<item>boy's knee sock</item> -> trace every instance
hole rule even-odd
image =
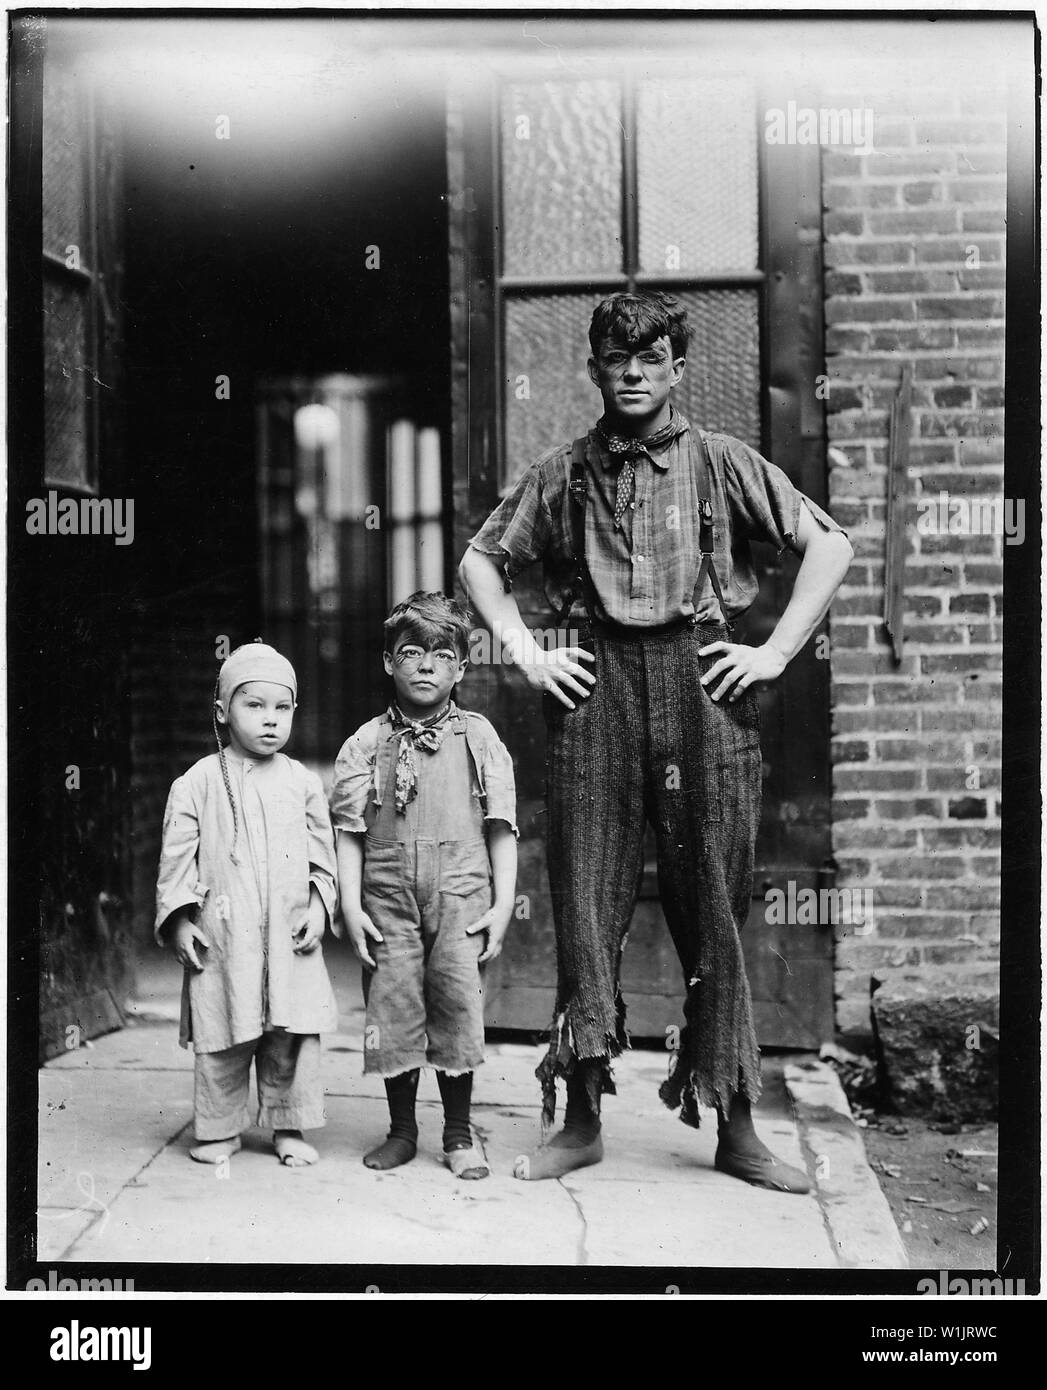
[[[456,1148],[469,1147],[472,1142],[470,1121],[471,1094],[473,1079],[472,1071],[454,1077],[438,1070],[437,1079],[444,1110],[443,1148],[446,1153]]]
[[[418,1133],[415,1115],[416,1097],[421,1072],[417,1069],[384,1080],[390,1116],[389,1138],[405,1139],[413,1143],[417,1141]]]

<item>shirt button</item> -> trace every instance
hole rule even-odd
[[[637,563],[643,563],[646,558],[642,555],[638,555],[636,558]]]
[[[635,510],[636,508],[636,503],[632,501],[629,505],[629,506],[631,510]]]

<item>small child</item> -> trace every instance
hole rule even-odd
[[[350,939],[364,966],[365,1023],[364,1071],[384,1078],[390,1114],[389,1137],[363,1157],[366,1167],[385,1171],[408,1162],[416,1155],[415,1099],[422,1065],[435,1068],[444,1110],[443,1148],[445,1161],[458,1178],[481,1179],[490,1174],[485,1155],[469,1124],[473,1070],[484,1058],[482,967],[499,954],[514,904],[516,868],[515,787],[511,757],[486,718],[458,708],[450,696],[465,673],[470,630],[468,609],[443,594],[418,592],[394,608],[385,622],[384,666],[396,689],[389,711],[363,725],[339,750],[331,800],[342,910]]]
[[[335,925],[336,887],[333,834],[319,777],[281,752],[290,735],[298,686],[292,665],[273,648],[258,642],[236,648],[219,669],[212,722],[219,751],[198,761],[172,785],[165,814],[157,894],[156,938],[171,947],[184,968],[180,1042],[195,1049],[194,1121],[196,1141],[190,1157],[202,1163],[219,1163],[241,1149],[240,1132],[251,1124],[248,1075],[254,1057],[259,1104],[256,1124],[273,1129],[275,1154],[291,1168],[317,1162],[318,1154],[300,1132],[325,1124],[320,1067],[320,1033],[336,1028],[335,1001],[320,947],[326,924]],[[230,746],[223,748],[217,726],[227,728]]]

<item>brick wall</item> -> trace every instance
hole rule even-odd
[[[136,940],[143,945],[151,939],[154,918],[156,878],[163,816],[171,783],[199,758],[215,751],[210,719],[217,666],[214,643],[218,634],[229,635],[231,647],[246,639],[250,628],[244,617],[246,583],[224,586],[222,574],[195,595],[190,611],[173,614],[158,607],[138,622],[130,649],[131,765],[131,858],[133,927]]]
[[[875,929],[859,936],[843,928],[837,944],[837,1021],[842,1032],[868,1030],[871,980],[939,990],[995,977],[998,954],[1002,544],[1000,535],[932,535],[918,532],[919,501],[946,492],[950,498],[1000,498],[1003,478],[1005,102],[990,74],[975,90],[907,83],[901,91],[842,93],[826,98],[833,105],[874,109],[875,153],[823,152],[825,299],[831,511],[853,537],[855,563],[831,610],[835,851],[841,886],[872,888]],[[906,548],[904,658],[895,667],[882,622],[889,406],[906,362],[913,368],[913,400]]]
[[[217,667],[216,642],[225,635],[231,648],[258,635],[258,526],[255,513],[254,417],[249,390],[221,405],[174,364],[164,362],[151,325],[139,328],[132,361],[150,364],[133,373],[129,432],[132,484],[142,537],[132,548],[136,567],[131,624],[127,636],[129,669],[131,898],[134,936],[142,948],[151,940],[162,819],[171,782],[202,756],[214,751],[211,713]]]

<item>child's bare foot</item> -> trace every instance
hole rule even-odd
[[[490,1173],[484,1152],[475,1138],[470,1144],[459,1144],[444,1152],[444,1160],[456,1177],[467,1180],[478,1180],[488,1177]]]
[[[274,1147],[277,1157],[284,1166],[293,1167],[308,1166],[319,1161],[319,1155],[316,1149],[304,1140],[299,1130],[276,1130],[274,1134]]]
[[[415,1157],[417,1149],[416,1143],[406,1138],[389,1136],[383,1143],[364,1155],[363,1162],[370,1169],[384,1171],[406,1164]]]
[[[203,1141],[194,1146],[190,1151],[190,1157],[199,1163],[216,1164],[229,1158],[241,1149],[242,1145],[239,1135],[231,1138],[215,1141]]]
[[[558,1178],[575,1169],[601,1162],[604,1155],[602,1138],[599,1130],[565,1129],[530,1155],[521,1155],[516,1158],[513,1171],[514,1177],[524,1180],[536,1180]]]

